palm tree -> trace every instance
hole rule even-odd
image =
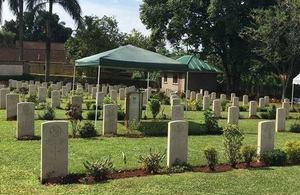
[[[47,81],[49,77],[50,73],[50,69],[51,43],[51,39],[52,35],[51,30],[51,20],[53,13],[53,5],[56,4],[60,5],[73,19],[78,25],[81,24],[82,19],[81,16],[81,8],[79,4],[78,0],[27,0],[27,8],[34,13],[35,13],[40,10],[44,10],[48,12],[48,14],[46,26],[46,45],[45,58],[46,56],[45,63],[45,81]],[[45,9],[48,8],[48,11]]]
[[[23,47],[24,27],[24,20],[23,16],[24,12],[23,5],[24,7],[24,0],[7,0],[10,9],[13,13],[13,14],[17,16],[17,19],[19,23],[19,45],[20,49],[19,54],[19,61],[23,61],[24,56]],[[6,0],[0,0],[0,22],[1,24],[2,14],[2,8],[3,2]]]

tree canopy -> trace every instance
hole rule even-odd
[[[249,69],[249,61],[251,58],[251,49],[248,42],[242,39],[239,34],[243,29],[251,24],[250,14],[252,9],[257,8],[264,8],[274,4],[273,0],[268,1],[252,0],[229,0],[225,1],[221,0],[188,0],[184,1],[176,0],[166,0],[160,1],[154,0],[143,0],[141,7],[141,17],[142,21],[152,32],[151,39],[156,40],[167,39],[175,47],[179,47],[186,46],[189,53],[200,53],[201,57],[209,60],[213,58],[215,62],[219,62],[219,66],[223,69],[226,83],[227,83],[227,91],[238,91],[240,87],[240,78],[243,73]]]
[[[24,40],[27,41],[45,41],[46,39],[46,26],[47,12],[45,11],[38,11],[38,12],[35,18],[32,12],[25,12],[24,15]],[[52,17],[51,21],[52,29],[52,34],[55,34],[55,36],[52,36],[51,41],[53,42],[57,42],[64,43],[71,35],[73,31],[71,28],[65,26],[65,23],[61,21],[60,20],[59,16],[57,14],[53,14]],[[12,20],[4,22],[3,29],[15,33],[18,38],[19,30],[19,24],[17,20]]]

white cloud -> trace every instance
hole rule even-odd
[[[124,1],[116,0],[109,0],[105,3],[97,3],[94,1],[81,0],[81,4],[83,15],[94,15],[100,17],[100,18],[105,15],[110,16],[114,16],[119,23],[119,27],[122,32],[130,32],[134,28],[140,31],[144,34],[149,35],[150,33],[145,27],[142,23],[139,16],[139,6],[132,6],[132,4],[140,4],[142,0],[130,0],[135,2],[128,3],[128,5],[124,4]],[[75,26],[74,22],[70,16],[59,6],[54,6],[54,12],[58,14],[61,20],[66,22],[66,26],[74,28]],[[3,10],[3,18],[2,16],[3,21],[13,19],[15,18],[8,8],[7,3],[4,3]]]

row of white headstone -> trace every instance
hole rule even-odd
[[[45,182],[47,179],[55,177],[65,177],[68,173],[68,123],[65,121],[54,121],[42,123],[41,128],[41,172],[40,174],[41,182]],[[172,167],[176,162],[187,163],[188,149],[188,122],[183,120],[176,120],[168,123],[167,162],[167,167]],[[274,145],[275,123],[272,121],[263,121],[258,123],[258,129],[257,152],[259,156],[265,152],[274,150]]]

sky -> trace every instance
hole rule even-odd
[[[83,16],[86,15],[92,16],[91,15],[97,16],[100,18],[105,15],[110,16],[114,16],[119,24],[120,31],[128,33],[134,28],[146,35],[149,35],[150,33],[142,23],[139,16],[139,7],[142,1],[143,0],[79,0],[80,4],[82,8]],[[66,22],[66,26],[70,27],[74,29],[75,25],[71,17],[61,8],[57,6],[54,6],[54,12],[58,14],[61,20],[62,21]],[[8,8],[7,3],[4,3],[2,17],[3,21],[8,20],[15,19],[15,16],[10,12]]]

